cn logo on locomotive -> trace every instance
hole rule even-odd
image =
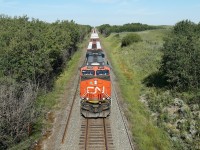
[[[98,87],[87,87],[87,93],[92,94],[96,94],[99,90],[99,92],[104,93],[104,91],[105,87],[103,85],[102,90]]]

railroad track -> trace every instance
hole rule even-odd
[[[112,137],[111,129],[109,119],[109,118],[88,119],[87,119],[83,118],[81,128],[81,132],[79,144],[80,148],[80,150],[114,150],[114,147]]]
[[[89,119],[85,118],[81,118],[81,123],[79,141],[79,146],[80,150],[113,150],[115,149],[112,137],[110,121],[109,117],[107,118]],[[76,98],[77,95],[79,90],[79,85],[80,79],[78,76],[78,82],[74,83],[76,84],[75,86],[76,88],[73,96],[70,108],[68,112],[67,119],[62,138],[61,144],[64,144],[67,136],[68,127],[70,123],[71,116],[73,112],[73,109]],[[114,83],[112,83],[113,96],[112,96],[116,101],[119,108],[120,112],[125,128],[131,148],[131,150],[135,150],[134,149],[132,142],[131,137],[128,130],[127,122],[123,114],[123,112],[119,103],[119,99],[118,96]]]
[[[114,150],[114,146],[113,142],[112,137],[110,122],[109,118],[103,118],[91,119],[83,118],[82,116],[81,123],[81,132],[79,144],[80,148],[80,150]],[[70,108],[68,112],[67,119],[62,138],[61,144],[64,144],[67,137],[68,127],[70,123],[71,118],[73,111],[74,104],[78,93],[79,84],[80,78],[79,78],[77,83],[76,84],[76,89],[73,96]]]
[[[79,146],[80,150],[113,150],[115,149],[112,137],[110,121],[109,117],[107,118],[102,118],[92,119],[82,118],[81,121],[81,129],[79,140]],[[79,78],[76,86],[76,89],[74,94],[69,112],[67,116],[67,119],[64,131],[62,138],[62,142],[60,143],[64,144],[67,135],[68,127],[70,122],[71,116],[73,109],[75,101],[77,95],[79,90],[78,91],[79,85],[79,81],[80,79]],[[129,133],[126,120],[124,117],[123,112],[119,103],[119,99],[115,87],[114,83],[112,83],[113,91],[113,96],[116,101],[119,108],[120,112],[126,132],[131,148],[131,150],[135,150],[134,149],[132,142],[131,137]]]

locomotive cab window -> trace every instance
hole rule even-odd
[[[95,71],[93,70],[82,70],[82,75],[95,75]]]
[[[97,70],[96,73],[96,75],[109,75],[109,70]]]

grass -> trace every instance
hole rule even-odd
[[[44,117],[45,113],[52,110],[59,109],[58,105],[60,101],[60,97],[64,94],[65,90],[65,88],[67,84],[71,78],[75,74],[78,69],[79,61],[82,54],[82,49],[85,48],[88,41],[89,40],[85,39],[84,42],[79,45],[79,50],[73,55],[71,59],[67,64],[62,74],[55,80],[54,87],[52,91],[45,94],[40,95],[37,99],[37,105],[38,107],[42,107],[42,111],[43,110],[38,119],[36,124],[34,126],[34,130],[33,134],[24,141],[13,147],[9,150],[29,149],[31,143],[32,143],[37,140],[39,140],[42,136],[41,131],[42,133],[42,129],[47,128],[51,128],[51,126]]]
[[[140,32],[136,32],[142,37],[143,42],[135,43],[127,47],[121,48],[121,39],[128,33],[112,34],[106,38],[101,37],[103,45],[106,50],[108,57],[111,61],[114,71],[117,76],[122,94],[123,96],[124,102],[128,104],[128,111],[126,114],[127,117],[131,126],[132,133],[137,149],[144,150],[167,150],[172,149],[172,144],[164,130],[157,127],[153,121],[148,110],[144,104],[139,101],[141,95],[143,94],[147,87],[142,84],[143,80],[149,75],[157,70],[160,64],[162,53],[160,49],[162,46],[163,42],[162,38],[165,37],[168,32],[168,29],[162,29],[158,30]]]

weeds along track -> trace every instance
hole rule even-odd
[[[80,140],[79,142],[80,150],[114,150],[114,147],[112,137],[110,122],[109,118],[88,119],[85,118],[82,119],[81,130]]]

